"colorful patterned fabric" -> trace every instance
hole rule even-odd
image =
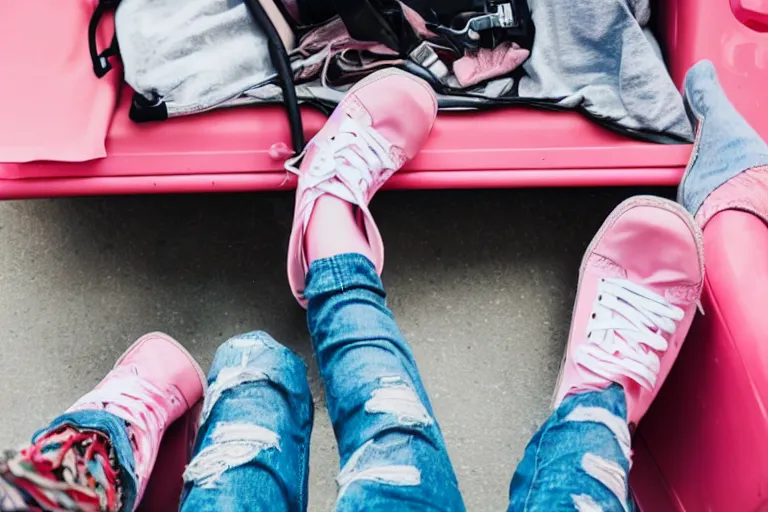
[[[115,455],[108,438],[97,432],[67,427],[63,427],[44,436],[34,444],[17,452],[7,452],[0,457],[0,511],[49,511],[114,512],[120,510],[119,477]]]

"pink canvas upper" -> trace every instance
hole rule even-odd
[[[695,314],[704,277],[702,237],[691,216],[680,206],[667,200],[650,197],[637,197],[624,202],[611,214],[592,242],[583,259],[566,356],[555,396],[555,406],[566,396],[575,392],[602,389],[615,382],[624,388],[627,400],[628,422],[637,424],[652,402],[675,360]]]
[[[466,52],[464,56],[453,63],[453,70],[460,87],[465,88],[502,75],[510,73],[522,64],[530,56],[530,51],[521,47],[516,43],[506,41],[492,49],[482,48],[474,52]]]
[[[375,193],[404,163],[416,155],[428,138],[437,114],[437,102],[432,88],[424,81],[394,68],[377,72],[355,85],[347,94],[321,130],[309,143],[297,170],[290,161],[285,168],[299,175],[293,229],[290,237],[287,268],[290,285],[299,303],[306,306],[303,291],[308,266],[304,250],[304,234],[316,200],[322,194],[331,194],[358,206],[378,272],[383,268],[384,250],[380,234],[367,206]]]
[[[202,399],[206,382],[204,374],[190,354],[173,339],[163,333],[151,333],[136,341],[123,355],[99,385],[76,402],[68,411],[103,409],[126,421],[134,449],[135,465],[138,481],[138,494],[136,502],[140,502],[155,463],[163,435],[169,426]]]

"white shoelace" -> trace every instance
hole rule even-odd
[[[69,411],[73,411],[90,408],[90,404],[96,404],[130,424],[134,442],[138,451],[135,455],[137,464],[143,467],[148,462],[168,424],[167,403],[180,404],[182,399],[172,390],[163,391],[139,376],[130,368],[120,368],[112,372],[120,372],[120,377],[112,379],[99,388],[92,391],[81,398]]]
[[[362,204],[365,200],[364,194],[374,185],[382,170],[395,168],[396,164],[390,156],[391,144],[372,127],[368,126],[353,118],[345,117],[336,135],[327,141],[321,142],[311,141],[310,145],[314,144],[318,148],[307,174],[302,174],[296,164],[304,157],[304,153],[287,161],[285,165],[286,170],[299,176],[305,188],[322,187],[323,183],[337,177],[342,181],[353,195],[356,204]],[[352,198],[343,197],[348,201]]]
[[[657,381],[660,368],[660,359],[657,354],[667,350],[668,344],[662,333],[673,334],[676,330],[678,321],[684,317],[684,311],[678,307],[669,303],[665,298],[625,279],[601,279],[587,329],[587,342],[575,353],[575,362],[599,376],[615,382],[622,377],[628,377],[651,392]]]

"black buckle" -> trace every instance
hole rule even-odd
[[[505,40],[519,41],[522,47],[530,48],[525,42],[531,38],[530,29],[529,11],[525,0],[508,0],[504,1],[493,1],[486,3],[484,12],[469,12],[460,14],[453,19],[450,26],[428,24],[428,28],[434,32],[443,36],[462,53],[466,50],[476,50],[481,47],[492,48]]]
[[[449,73],[447,66],[442,62],[433,48],[427,43],[427,42],[423,42],[409,53],[410,60],[427,70],[433,77],[440,81],[446,77]]]
[[[97,78],[101,78],[105,76],[112,68],[110,61],[105,57],[100,55],[97,60],[93,61],[93,71]]]

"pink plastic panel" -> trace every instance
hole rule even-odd
[[[703,303],[706,314],[697,319],[673,370],[639,430],[640,441],[647,447],[647,453],[635,461],[634,489],[643,510],[655,512],[677,511],[698,512],[760,511],[768,509],[768,341],[768,229],[761,220],[748,213],[729,211],[717,215],[704,230],[707,273]]]
[[[660,145],[637,142],[605,130],[574,113],[550,113],[524,109],[508,109],[484,114],[466,113],[441,115],[425,148],[407,167],[413,171],[591,169],[683,167],[691,149],[685,145]],[[37,162],[21,165],[7,164],[0,167],[0,177],[7,179],[89,176],[117,176],[233,173],[282,172],[282,161],[270,156],[270,148],[276,144],[288,145],[290,141],[286,117],[281,107],[258,107],[223,110],[155,123],[137,124],[127,119],[132,94],[125,88],[107,139],[108,157],[84,163]],[[305,128],[309,135],[316,133],[324,124],[324,116],[308,108],[304,113]]]
[[[755,31],[768,32],[768,0],[730,0],[732,9],[738,20]]]
[[[124,89],[106,140],[107,157],[82,163],[36,162],[25,164],[0,164],[0,199],[66,195],[261,190],[274,190],[292,186],[292,182],[281,169],[281,162],[270,157],[270,148],[277,143],[289,145],[289,134],[285,116],[280,107],[238,108],[152,124],[136,125],[127,118],[131,93]],[[512,108],[494,112],[441,114],[433,134],[422,153],[389,184],[395,188],[443,188],[676,184],[687,162],[691,147],[684,145],[658,145],[633,141],[604,129],[575,113],[558,113]],[[659,3],[665,11],[663,24],[673,78],[680,84],[685,71],[701,57],[713,60],[731,97],[757,129],[768,136],[768,95],[760,89],[768,82],[768,34],[753,31],[735,18],[729,0],[666,0]],[[307,109],[303,114],[308,137],[323,124],[323,116]]]
[[[663,0],[658,3],[663,6],[662,14],[664,30],[660,37],[667,51],[669,69],[674,82],[681,85],[685,74],[692,64],[702,59],[709,59],[714,63],[720,80],[730,99],[751,124],[764,138],[768,138],[768,95],[766,87],[768,80],[768,33],[752,30],[737,19],[730,5],[756,11],[764,10],[768,4],[765,0]]]
[[[641,435],[635,435],[633,439],[633,462],[630,477],[631,489],[639,512],[679,512],[684,510],[658,468]]]

